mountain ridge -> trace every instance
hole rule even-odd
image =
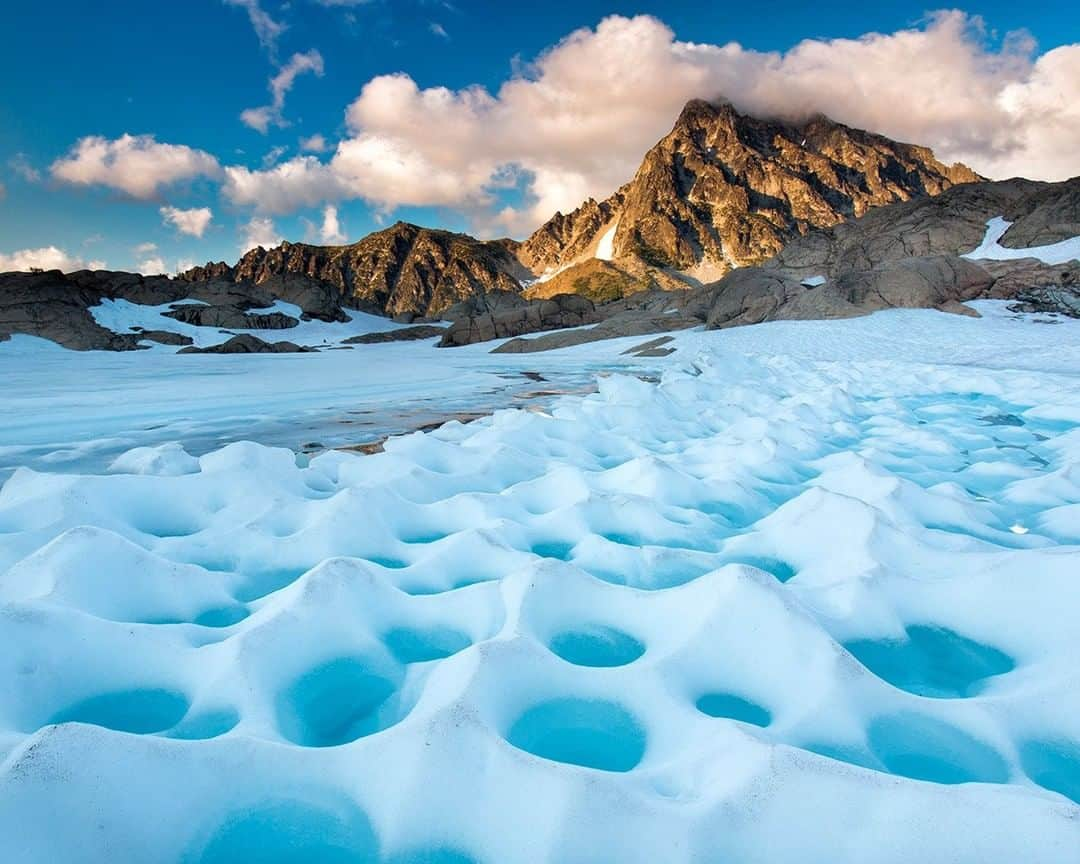
[[[761,263],[779,252],[790,239],[862,215],[873,207],[938,193],[958,183],[979,181],[983,178],[961,164],[946,167],[925,147],[896,141],[815,115],[801,122],[761,119],[738,113],[728,102],[689,101],[668,133],[646,153],[634,177],[602,202],[589,198],[569,214],[556,213],[524,240],[479,240],[468,235],[401,222],[347,245],[329,246],[287,242],[271,249],[251,249],[234,265],[212,263],[180,274],[186,281],[220,278],[258,282],[293,272],[329,283],[356,305],[394,317],[434,317],[452,305],[496,289],[540,297],[569,292],[603,297],[650,288],[688,288],[717,279],[733,268]]]

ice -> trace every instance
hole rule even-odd
[[[728,331],[682,333],[649,375],[603,374],[592,392],[552,399],[544,412],[501,409],[474,421],[390,438],[376,455],[331,450],[310,455],[246,440],[203,449],[179,440],[135,443],[91,469],[47,471],[18,440],[92,441],[107,423],[85,430],[95,401],[154,423],[171,409],[203,418],[249,398],[286,412],[315,405],[300,394],[322,381],[335,399],[417,395],[396,361],[462,400],[524,359],[393,346],[294,358],[208,358],[201,377],[188,378],[186,357],[152,353],[144,370],[42,350],[47,374],[1,350],[17,415],[4,434],[16,466],[0,493],[0,861],[15,863],[139,861],[230,862],[653,862],[1072,861],[1080,844],[1080,581],[1080,328],[981,304],[982,319],[905,309],[848,321],[778,323]],[[588,365],[612,370],[615,343],[551,354],[543,371]],[[103,396],[37,390],[80,368],[88,391],[117,374],[116,388]],[[154,397],[165,380],[205,386],[203,398]]]
[[[1013,260],[1025,258],[1033,258],[1051,265],[1062,264],[1072,260],[1080,260],[1080,236],[1071,238],[1049,245],[1019,249],[1002,246],[999,241],[1013,224],[1002,217],[995,217],[987,222],[987,231],[981,243],[977,248],[961,257],[977,260]]]

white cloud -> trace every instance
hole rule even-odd
[[[272,98],[271,105],[243,110],[240,115],[243,123],[265,135],[271,126],[284,127],[288,124],[283,115],[286,96],[293,86],[298,76],[309,72],[320,78],[324,73],[324,62],[320,53],[314,50],[303,53],[294,53],[289,61],[267,82]]]
[[[299,146],[302,151],[316,153],[321,153],[326,151],[328,145],[322,134],[315,134],[305,138],[301,138],[299,142]]]
[[[323,220],[320,232],[320,238],[323,243],[333,245],[341,244],[345,242],[346,236],[339,222],[337,208],[331,205],[327,205],[323,211]]]
[[[261,6],[259,0],[223,0],[226,5],[238,7],[245,9],[252,27],[255,32],[260,44],[272,58],[276,57],[277,41],[287,28],[285,24],[274,20]]]
[[[163,258],[159,255],[147,257],[139,262],[136,266],[136,272],[146,275],[159,275],[167,272],[167,268]]]
[[[206,152],[185,146],[157,142],[153,135],[125,135],[113,140],[98,136],[88,136],[80,139],[66,156],[54,162],[50,168],[53,178],[76,185],[100,184],[123,192],[136,198],[146,199],[154,197],[162,186],[201,176],[216,177],[221,172],[217,160]]]
[[[333,200],[341,196],[341,185],[332,170],[313,156],[299,156],[265,171],[254,171],[242,166],[230,166],[225,169],[224,195],[234,204],[255,206],[259,211],[269,213],[287,213],[305,207],[316,206],[328,200]]]
[[[145,242],[135,246],[133,250],[136,255],[140,256],[144,256],[157,250],[157,245],[152,242]]]
[[[17,271],[27,271],[32,269],[51,270],[57,269],[67,272],[83,269],[105,269],[105,262],[97,260],[86,261],[55,246],[49,246],[35,249],[23,249],[8,254],[0,253],[0,272]]]
[[[278,245],[283,241],[272,220],[265,217],[255,217],[241,227],[242,236],[241,253],[245,253],[257,247],[270,248]]]
[[[556,211],[573,209],[587,196],[604,198],[632,176],[646,150],[668,131],[687,99],[727,97],[741,110],[763,115],[799,117],[818,110],[842,122],[931,147],[945,161],[962,160],[989,177],[1020,175],[1059,180],[1080,172],[1080,45],[1067,45],[1039,56],[1030,37],[1012,33],[996,46],[987,41],[981,20],[954,10],[932,14],[921,27],[851,39],[805,40],[786,52],[757,52],[733,43],[719,45],[682,42],[661,21],[649,16],[605,18],[596,28],[575,31],[517,72],[494,93],[478,86],[455,90],[442,87],[421,88],[406,74],[376,76],[366,84],[345,114],[349,135],[326,162],[304,155],[266,171],[228,168],[225,193],[234,203],[254,205],[264,212],[280,213],[350,198],[364,198],[385,212],[402,205],[452,206],[469,212],[476,223],[522,234]],[[496,209],[496,191],[517,176],[529,197],[525,207]]]
[[[158,209],[164,222],[171,225],[182,234],[200,238],[204,235],[206,229],[212,220],[212,210],[208,207],[182,209],[170,206],[164,206]]]
[[[429,22],[429,30],[432,34],[444,39],[449,40],[450,38],[449,34],[441,24],[437,22]]]
[[[19,152],[8,160],[8,166],[16,175],[26,182],[35,183],[41,181],[41,174],[30,162],[26,154]]]

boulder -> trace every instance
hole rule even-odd
[[[585,325],[599,322],[600,318],[593,303],[586,298],[575,295],[559,295],[549,299],[514,304],[506,303],[504,308],[471,315],[459,319],[444,332],[438,347],[452,347],[537,332]]]
[[[441,326],[427,325],[416,325],[397,329],[353,336],[342,341],[344,345],[366,344],[375,344],[400,341],[414,341],[442,336],[447,328]]]
[[[807,285],[792,275],[770,268],[746,268],[732,272],[709,288],[714,298],[706,322],[709,330],[773,320],[797,320],[854,317],[889,308],[933,308],[966,314],[970,312],[962,303],[986,295],[995,279],[979,264],[954,256],[930,256],[902,259],[872,270],[848,271],[818,286]]]
[[[222,344],[206,347],[198,347],[192,346],[180,349],[179,354],[240,354],[263,353],[316,353],[314,349],[286,341],[282,341],[270,343],[250,334],[241,334],[233,337]]]
[[[595,326],[586,329],[564,330],[549,333],[533,338],[518,338],[512,339],[495,348],[491,353],[527,353],[545,351],[604,340],[668,332],[701,325],[700,319],[683,314],[656,313],[644,310],[626,310],[613,315]]]
[[[232,329],[276,330],[292,328],[300,324],[297,319],[277,311],[265,313],[243,311],[235,306],[219,306],[185,303],[173,307],[162,314],[166,317],[189,324],[197,326]]]

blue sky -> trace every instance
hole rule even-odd
[[[353,240],[397,218],[488,234],[523,234],[556,205],[566,209],[586,194],[606,195],[630,175],[643,150],[668,128],[683,97],[728,95],[749,107],[771,107],[787,81],[815,81],[821,103],[806,106],[934,146],[947,157],[963,157],[985,173],[1024,173],[1056,177],[1076,173],[1066,153],[1039,149],[1040,128],[1016,139],[1017,109],[1026,117],[1075,95],[1080,19],[1059,3],[976,3],[947,19],[927,15],[927,5],[906,3],[597,3],[422,2],[418,0],[192,0],[176,3],[55,1],[9,5],[1,14],[8,37],[0,59],[0,263],[20,250],[57,247],[72,261],[100,260],[119,270],[159,261],[170,271],[180,262],[236,259],[247,237]],[[935,79],[955,87],[957,113],[980,113],[965,102],[972,92],[987,102],[1010,86],[1021,89],[1021,103],[959,127],[941,106]],[[280,117],[271,111],[265,133],[241,121],[241,111],[273,105],[268,83],[299,54],[307,66],[285,84]],[[898,93],[909,102],[883,114],[879,102],[913,73],[908,42],[929,77]],[[96,166],[90,153],[67,171],[53,169],[89,136],[99,136],[108,155]],[[164,207],[212,214],[198,237],[196,218],[185,234],[161,215]],[[132,146],[140,163],[112,148],[123,135],[142,136]],[[566,114],[530,139],[529,124],[566,108]],[[788,54],[802,40],[815,40],[827,53]],[[843,64],[873,70],[846,87]],[[280,33],[273,39],[256,35],[259,14]],[[533,84],[503,97],[499,89],[514,79]],[[326,146],[302,151],[300,141],[321,135]],[[583,27],[576,54],[561,41]],[[229,178],[233,168],[247,169],[243,189]],[[719,48],[738,42],[741,65]],[[705,61],[688,43],[709,47]],[[187,166],[168,173],[173,158]]]

